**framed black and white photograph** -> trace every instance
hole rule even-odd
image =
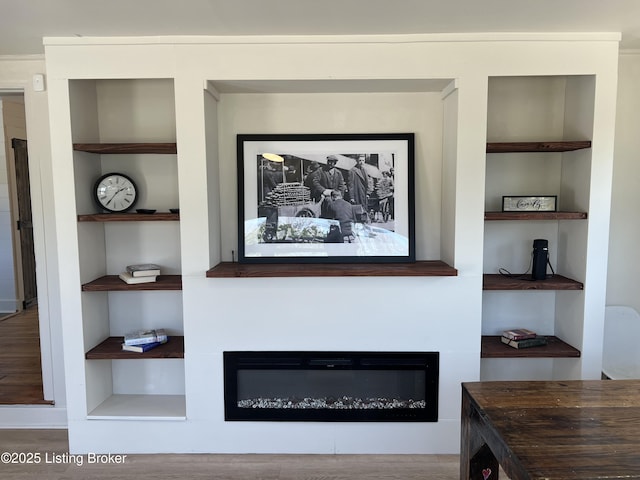
[[[395,134],[305,134],[237,135],[238,168],[238,226],[239,250],[238,261],[242,263],[343,263],[364,262],[415,262],[414,217],[414,135],[410,133]]]

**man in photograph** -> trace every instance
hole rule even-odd
[[[338,220],[340,223],[340,228],[343,238],[346,238],[350,240],[353,233],[353,225],[356,221],[356,219],[352,204],[344,200],[340,191],[336,190],[331,192],[330,200],[327,198],[327,217],[331,219]]]
[[[314,185],[315,180],[322,172],[319,163],[314,161],[307,168],[307,173],[304,179],[304,185],[309,188],[311,194],[311,198],[316,202],[320,201],[322,196],[322,192],[315,188]]]
[[[346,187],[342,173],[337,167],[338,158],[330,154],[327,158],[327,163],[318,175],[313,178],[314,190],[325,197],[330,197],[333,190],[337,190],[344,194]]]
[[[373,182],[371,178],[367,173],[364,166],[365,162],[365,155],[360,155],[355,166],[349,172],[349,181],[348,185],[349,197],[351,203],[361,205],[366,210],[368,210],[368,199],[373,190]]]
[[[321,217],[328,218],[326,203],[327,202],[321,199],[330,199],[332,191],[337,190],[342,196],[346,190],[346,187],[342,173],[337,167],[338,158],[330,154],[327,158],[327,162],[318,175],[314,176],[313,181],[313,185],[312,196],[316,196],[324,202],[321,208]]]
[[[258,168],[258,182],[260,201],[265,201],[271,192],[278,184],[283,182],[282,170],[277,163],[270,161],[261,162]]]

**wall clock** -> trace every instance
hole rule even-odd
[[[138,190],[134,181],[126,175],[119,173],[107,173],[99,178],[96,182],[93,191],[94,197],[99,207],[108,212],[116,213],[125,212],[133,208],[137,200]]]

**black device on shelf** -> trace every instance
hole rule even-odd
[[[533,243],[532,260],[532,280],[542,280],[546,279],[546,272],[549,259],[548,240],[544,239],[534,239]]]

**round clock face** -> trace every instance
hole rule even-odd
[[[137,188],[133,180],[124,174],[116,173],[109,173],[99,178],[96,183],[94,189],[94,196],[96,201],[101,208],[109,212],[125,212],[131,209],[135,205],[137,198]]]

